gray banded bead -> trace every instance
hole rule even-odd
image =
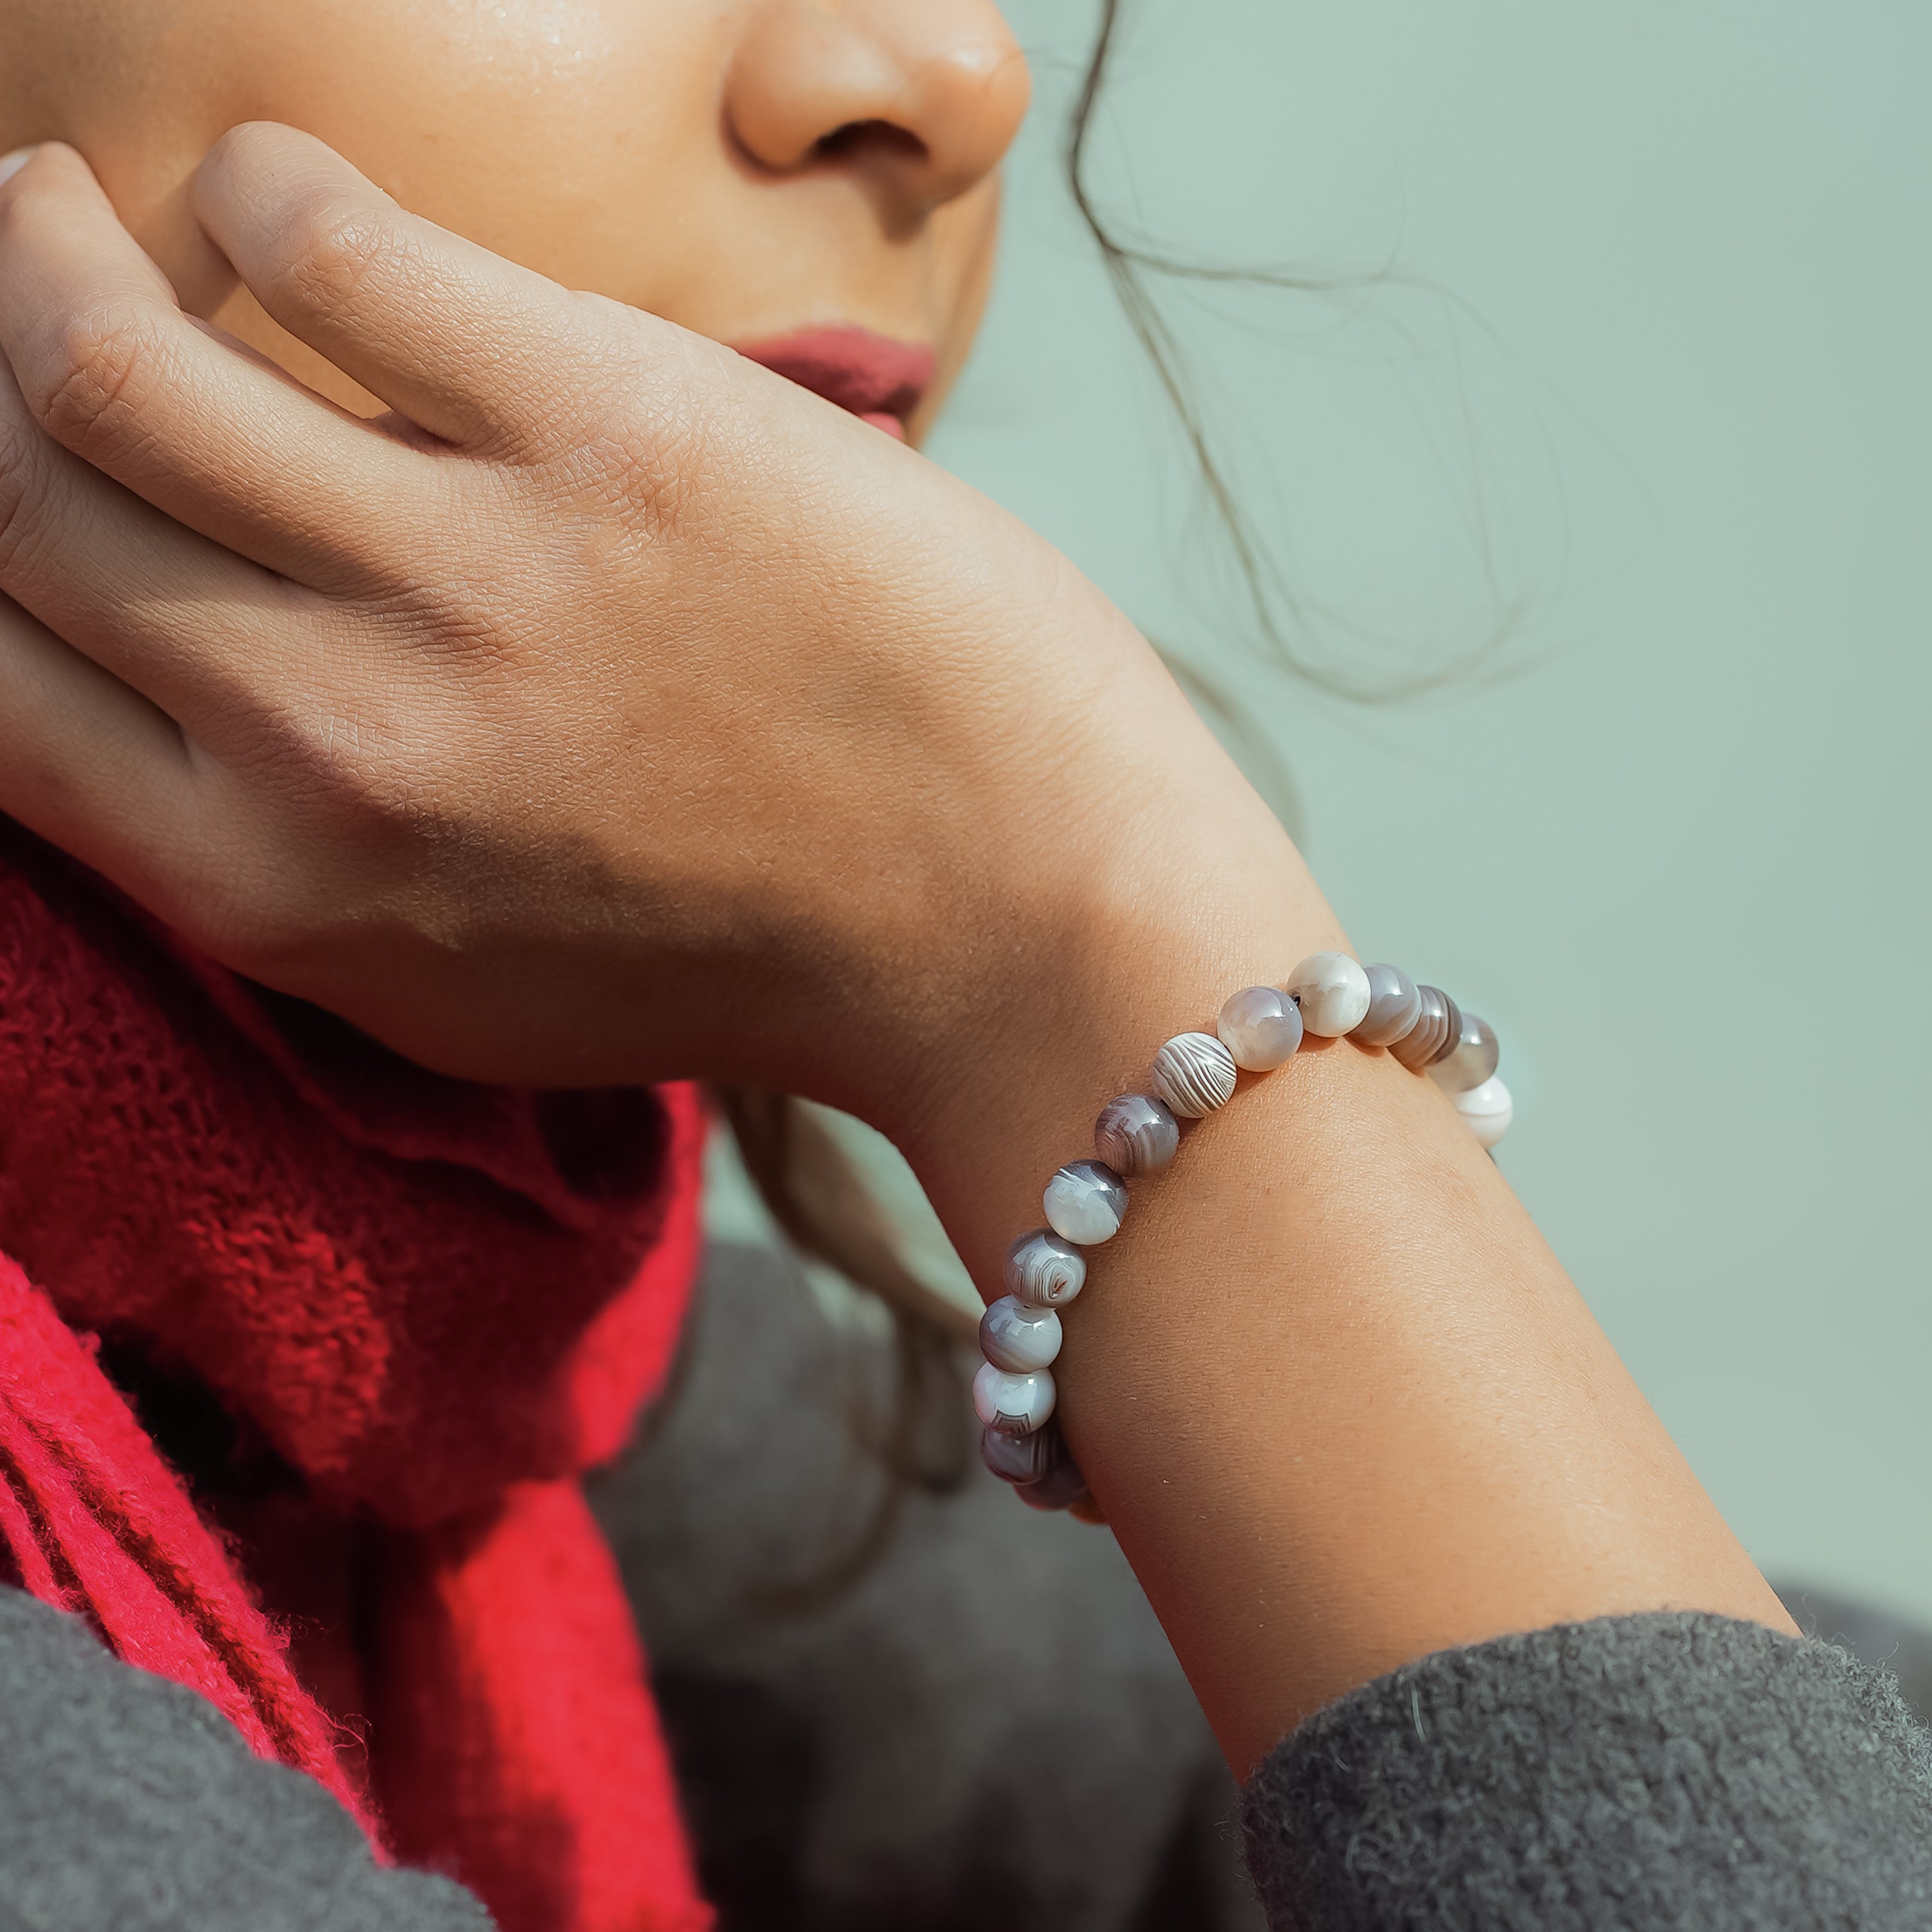
[[[1476,1015],[1461,1012],[1459,1037],[1449,1051],[1430,1068],[1430,1077],[1450,1094],[1470,1090],[1481,1085],[1496,1073],[1499,1061],[1499,1042],[1492,1028]]]
[[[1043,1478],[1034,1483],[1016,1486],[1015,1493],[1030,1506],[1043,1510],[1066,1510],[1088,1491],[1085,1480],[1070,1455],[1063,1454],[1060,1460]]]
[[[1017,1433],[991,1426],[983,1429],[980,1444],[982,1460],[994,1474],[1010,1483],[1017,1484],[1036,1483],[1048,1474],[1064,1457],[1064,1441],[1058,1426],[1052,1423],[1030,1433]]]
[[[1292,1057],[1301,1043],[1304,1030],[1300,1010],[1284,992],[1274,987],[1255,986],[1236,992],[1224,1004],[1217,1018],[1216,1033],[1240,1070],[1258,1073],[1274,1070]]]
[[[1023,1235],[1013,1242],[1004,1267],[1004,1286],[1017,1300],[1031,1307],[1059,1307],[1070,1303],[1079,1294],[1085,1280],[1088,1265],[1076,1247],[1049,1231],[1042,1228]]]
[[[1112,1168],[1098,1161],[1079,1161],[1061,1167],[1051,1178],[1042,1197],[1046,1217],[1054,1232],[1066,1240],[1086,1246],[1098,1245],[1113,1238],[1124,1222],[1128,1205],[1127,1192],[1119,1175]]]
[[[1030,1432],[1042,1426],[1052,1415],[1057,1398],[1056,1382],[1049,1371],[1042,1370],[1022,1374],[1012,1374],[987,1362],[976,1372],[971,1387],[975,1410],[982,1424],[1016,1433]]]
[[[1368,1013],[1348,1036],[1362,1046],[1390,1048],[1408,1036],[1419,1021],[1422,1010],[1419,990],[1412,979],[1400,968],[1388,964],[1375,964],[1365,968],[1372,994]]]
[[[1023,1373],[1050,1366],[1060,1351],[1063,1337],[1059,1316],[1050,1308],[1030,1308],[1009,1294],[996,1300],[986,1309],[980,1326],[979,1338],[985,1359],[1009,1372]]]
[[[1237,1065],[1226,1046],[1214,1036],[1192,1031],[1174,1036],[1161,1048],[1153,1064],[1152,1083],[1157,1094],[1177,1115],[1192,1118],[1201,1118],[1224,1105],[1234,1093],[1237,1082]]]
[[[1121,1175],[1130,1176],[1160,1172],[1171,1162],[1179,1145],[1179,1129],[1173,1112],[1160,1101],[1144,1094],[1130,1094],[1118,1096],[1101,1112],[1095,1127],[1095,1148],[1100,1160]]]
[[[1393,1057],[1409,1070],[1421,1073],[1452,1049],[1460,1034],[1460,1015],[1453,1000],[1438,988],[1425,985],[1418,987],[1423,1008],[1414,1029],[1390,1048]]]

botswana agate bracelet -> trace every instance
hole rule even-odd
[[[1513,1101],[1496,1073],[1500,1049],[1493,1030],[1437,988],[1418,984],[1390,964],[1361,965],[1346,955],[1322,952],[1303,962],[1283,988],[1253,986],[1234,994],[1221,1008],[1214,1034],[1186,1032],[1168,1040],[1154,1058],[1148,1093],[1124,1094],[1107,1103],[1095,1124],[1095,1160],[1073,1161],[1054,1174],[1042,1196],[1047,1226],[1021,1236],[1008,1253],[1003,1275],[1007,1292],[986,1310],[979,1334],[985,1360],[972,1385],[986,1463],[1034,1508],[1062,1510],[1086,1500],[1086,1485],[1054,1419],[1057,1390],[1052,1369],[1064,1340],[1059,1312],[1082,1292],[1088,1270],[1082,1249],[1103,1244],[1123,1226],[1129,1204],[1126,1179],[1164,1170],[1179,1150],[1180,1119],[1198,1119],[1224,1106],[1235,1092],[1238,1072],[1266,1073],[1287,1063],[1307,1036],[1348,1038],[1388,1052],[1401,1065],[1441,1084],[1482,1146],[1493,1148],[1511,1124]]]

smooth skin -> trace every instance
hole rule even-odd
[[[665,320],[566,290],[406,213],[312,137],[256,124],[224,138],[188,184],[188,207],[267,316],[395,412],[374,423],[345,415],[192,322],[75,153],[44,146],[0,189],[0,346],[16,381],[0,396],[0,587],[22,608],[0,632],[0,806],[93,862],[218,958],[329,1006],[426,1063],[484,1078],[596,1082],[689,1074],[764,1081],[852,1108],[904,1148],[976,1277],[992,1292],[1007,1240],[1038,1220],[1038,1188],[1162,1038],[1343,935],[1295,853],[1121,615],[1040,539],[912,452]],[[1061,1400],[1069,1438],[1239,1772],[1318,1704],[1410,1658],[1516,1629],[1645,1608],[1698,1607],[1792,1629],[1502,1180],[1432,1084],[1346,1042],[1306,1052],[1190,1135],[1172,1174],[1145,1187],[1069,1320]]]

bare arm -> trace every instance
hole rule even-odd
[[[1173,1168],[1133,1187],[1127,1226],[1091,1259],[1056,1370],[1068,1439],[1167,1630],[1238,1774],[1303,1718],[1344,1691],[1428,1652],[1562,1622],[1665,1607],[1712,1610],[1790,1631],[1790,1619],[1718,1514],[1509,1187],[1436,1087],[1378,1050],[1316,1041],[1188,1133]],[[1226,991],[1281,980],[1303,956],[1341,937],[1292,851],[1241,877],[1233,902],[1207,904],[1184,878],[1161,880],[1111,937],[1061,951],[1034,1033],[1004,1027],[912,1148],[935,1201],[982,1283],[995,1282],[1005,1241],[1040,1220],[1041,1182],[1058,1162],[1089,1152],[1094,1114],[1110,1094],[1143,1082],[1151,1047],[1180,1029],[1208,1024]]]

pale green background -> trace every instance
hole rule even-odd
[[[1932,1466],[1932,1270],[1928,1270],[1928,778],[1932,238],[1932,8],[1920,0],[1630,0],[1606,8],[1540,0],[1139,0],[1110,100],[1099,172],[1112,208],[1180,250],[1338,276],[1386,269],[1407,278],[1336,294],[1172,304],[1257,519],[1280,543],[1297,590],[1331,614],[1312,645],[1338,665],[1442,664],[1522,611],[1494,664],[1434,698],[1360,709],[1270,673],[1250,646],[1178,442],[1056,175],[1066,92],[1094,19],[1076,0],[1017,0],[1010,13],[1036,62],[1039,105],[1014,164],[1003,274],[981,348],[932,452],[1061,545],[1153,634],[1216,670],[1293,770],[1310,860],[1360,946],[1464,993],[1501,1030],[1519,1116],[1502,1162],[1693,1462],[1763,1567],[1932,1619],[1932,1547],[1918,1504]]]

